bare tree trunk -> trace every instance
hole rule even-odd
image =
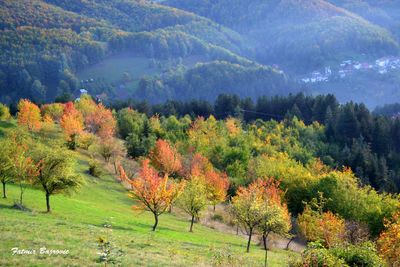
[[[294,237],[290,238],[290,239],[288,243],[287,242],[286,250],[289,250],[289,247],[291,243],[294,239]]]
[[[47,212],[50,213],[51,212],[50,201],[50,194],[46,192],[46,202]]]
[[[236,235],[239,235],[239,225],[237,223],[236,231]]]
[[[268,256],[267,241],[267,237],[269,233],[266,235],[264,232],[262,236],[263,240],[263,243],[265,251],[265,254],[264,267],[267,267]]]
[[[6,193],[6,182],[2,181],[3,187],[3,198],[7,198]]]
[[[118,174],[117,165],[116,166],[116,161],[113,162],[113,163],[115,174]]]
[[[155,231],[158,224],[158,215],[156,213],[152,213],[154,214],[155,223],[152,229],[152,231]]]
[[[248,254],[250,250],[251,240],[252,236],[253,228],[248,229],[250,230],[249,232],[249,236],[247,245],[247,249],[246,251]]]
[[[192,228],[193,230],[194,219],[194,215],[192,215],[190,228],[189,232],[193,232],[193,231]]]
[[[24,191],[22,183],[20,183],[20,203],[21,207],[23,205],[22,198],[23,200],[23,195]]]

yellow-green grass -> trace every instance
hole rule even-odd
[[[51,201],[53,212],[49,214],[45,213],[45,194],[37,188],[28,188],[24,194],[24,205],[31,211],[22,211],[12,208],[14,202],[19,196],[19,187],[15,185],[7,185],[8,199],[0,199],[0,266],[100,266],[97,244],[98,237],[104,237],[124,253],[120,258],[122,266],[210,266],[219,262],[224,266],[231,264],[226,260],[232,255],[234,263],[245,266],[259,266],[263,264],[264,251],[254,243],[249,254],[245,253],[246,240],[241,237],[221,232],[196,224],[193,233],[188,232],[189,220],[170,214],[161,215],[159,225],[156,232],[152,232],[153,217],[149,212],[135,211],[131,208],[133,201],[129,198],[126,190],[110,175],[105,175],[100,178],[95,178],[87,175],[88,163],[89,158],[76,152],[77,161],[76,166],[76,171],[85,177],[86,183],[79,191],[69,196],[60,195],[52,196]],[[281,250],[269,251],[269,266],[285,266],[289,256],[298,256],[296,254]],[[39,250],[43,247],[56,250],[69,250],[69,255],[40,255]],[[36,249],[36,255],[12,255],[12,248],[29,249]],[[111,231],[103,226],[107,224],[112,224]]]

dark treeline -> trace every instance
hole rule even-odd
[[[158,114],[162,116],[174,116],[181,117],[188,115],[193,117],[201,116],[206,117],[213,115],[218,119],[223,119],[229,117],[237,117],[248,123],[259,119],[264,120],[290,121],[294,116],[308,124],[315,122],[325,125],[325,142],[327,146],[318,150],[318,155],[324,163],[334,167],[350,166],[364,184],[368,184],[381,191],[398,192],[400,185],[400,119],[376,115],[370,112],[365,105],[351,102],[340,105],[334,95],[307,96],[301,93],[296,95],[268,97],[261,97],[254,101],[250,98],[242,99],[235,95],[220,94],[214,104],[200,100],[194,100],[186,102],[176,101],[168,101],[162,104],[152,105],[144,101],[140,102],[134,100],[114,102],[111,106],[118,110],[129,106],[148,116]]]

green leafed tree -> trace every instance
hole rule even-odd
[[[7,120],[9,120],[11,117],[9,108],[5,105],[1,103],[0,104],[0,121]]]
[[[208,203],[207,198],[207,191],[205,182],[202,178],[192,177],[187,183],[183,192],[178,200],[178,204],[185,212],[191,216],[191,222],[189,231],[192,232],[193,230],[193,226],[195,218],[199,218],[202,210],[204,210]]]
[[[12,163],[11,159],[12,153],[12,144],[9,139],[1,139],[0,142],[0,148],[1,146],[0,153],[0,179],[2,184],[3,192],[3,198],[7,198],[6,189],[6,184],[12,181],[12,172],[11,174],[12,167]]]
[[[248,238],[247,247],[246,251],[249,252],[250,250],[251,239],[256,227],[260,224],[263,218],[263,214],[264,206],[262,200],[262,193],[257,184],[253,183],[247,187],[240,187],[237,192],[237,194],[232,200],[232,212],[234,216],[238,223],[244,227],[248,233],[249,237]]]
[[[47,147],[43,145],[38,145],[33,152],[33,157],[35,162],[40,165],[39,172],[33,182],[36,185],[40,186],[40,189],[45,192],[47,212],[51,212],[50,200],[50,196],[61,193],[68,193],[79,188],[83,184],[83,180],[81,176],[75,173],[74,168],[74,163],[75,161],[73,155],[68,151],[61,148]]]

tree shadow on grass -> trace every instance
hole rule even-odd
[[[13,210],[13,208],[14,210],[13,205],[0,204],[0,209],[9,209]]]
[[[0,209],[5,209],[16,210],[24,212],[32,212],[32,210],[28,208],[23,205],[20,204],[16,202],[15,203],[11,205],[1,204],[0,205]]]

